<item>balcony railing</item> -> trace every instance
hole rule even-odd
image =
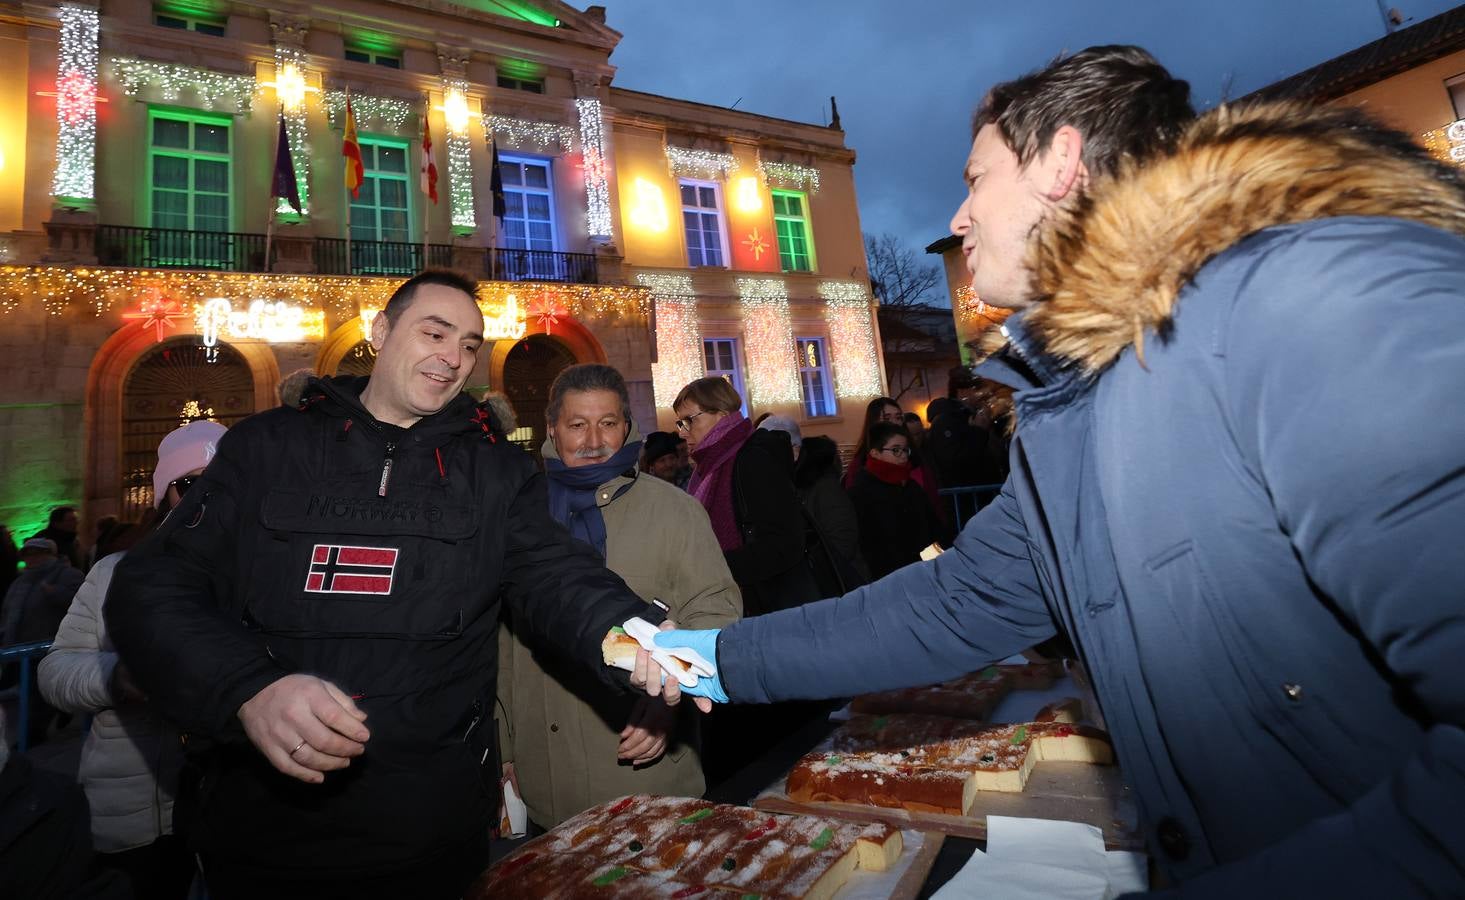
[[[489,279],[507,281],[545,281],[590,284],[598,283],[595,254],[536,250],[490,248],[485,251],[485,271]]]
[[[266,236],[262,234],[197,231],[98,224],[96,232],[96,253],[100,265],[142,268],[181,268],[252,272],[265,271]]]
[[[420,243],[362,241],[349,241],[349,266],[348,263],[348,241],[344,239],[318,237],[315,241],[315,265],[319,274],[411,276],[428,267],[452,267],[452,245],[427,244],[426,265],[424,265],[424,246]]]
[[[184,268],[244,272],[264,272],[267,243],[265,234],[195,231],[115,225],[97,225],[94,237],[99,265],[139,268]],[[401,242],[351,241],[341,238],[314,237],[313,269],[323,275],[411,276],[425,268],[454,268],[454,246]],[[485,247],[477,259],[482,267],[481,277],[503,281],[538,281],[586,284],[598,284],[597,258],[594,254]],[[275,246],[269,249],[270,257],[280,261],[281,236],[276,235]],[[475,256],[460,257],[460,264],[472,269]]]

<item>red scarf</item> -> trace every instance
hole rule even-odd
[[[903,485],[911,478],[911,470],[908,462],[892,463],[873,457],[866,456],[864,469],[873,476],[884,482],[895,485]]]
[[[753,432],[752,423],[736,411],[724,417],[702,440],[691,454],[696,463],[696,468],[688,487],[689,493],[702,504],[708,512],[714,532],[723,551],[742,547],[742,537],[737,523],[732,481],[736,454]]]

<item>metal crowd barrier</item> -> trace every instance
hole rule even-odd
[[[18,751],[23,753],[28,749],[29,741],[31,691],[32,680],[35,676],[33,669],[33,661],[41,659],[50,649],[53,643],[46,641],[0,647],[0,670],[13,662],[18,662],[20,667],[17,735]]]
[[[953,517],[958,530],[978,511],[1000,493],[1002,484],[990,484],[939,489],[939,495],[950,499]]]

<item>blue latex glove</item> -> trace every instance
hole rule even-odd
[[[655,644],[660,648],[667,649],[686,647],[695,650],[713,666],[715,672],[710,676],[701,676],[694,687],[682,687],[682,694],[705,697],[717,703],[729,703],[729,698],[725,691],[716,668],[717,664],[716,646],[720,629],[696,630],[677,630],[659,631],[654,637]]]

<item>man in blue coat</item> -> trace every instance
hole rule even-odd
[[[949,552],[840,598],[738,623],[717,632],[668,631],[659,640],[715,652],[720,673],[701,687],[717,699],[751,703],[845,695],[949,679],[1064,632],[1088,667],[1123,769],[1137,796],[1155,857],[1185,896],[1435,896],[1465,889],[1465,679],[1458,677],[1465,647],[1465,409],[1465,187],[1459,171],[1435,163],[1409,141],[1350,112],[1293,105],[1225,106],[1187,123],[1187,89],[1138,48],[1093,48],[991,91],[976,114],[966,197],[953,220],[978,296],[1018,311],[981,375],[1010,385],[1016,422],[1009,480],[999,498],[973,518]]]

